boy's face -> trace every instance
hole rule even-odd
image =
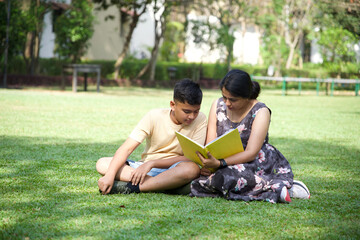
[[[199,113],[201,105],[191,105],[187,103],[188,102],[183,103],[176,101],[170,101],[170,106],[172,111],[170,115],[170,116],[172,120],[175,124],[180,124],[189,125],[195,120]]]

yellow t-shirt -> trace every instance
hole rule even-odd
[[[178,131],[199,143],[203,145],[205,143],[207,122],[205,114],[200,112],[196,119],[188,126],[182,124],[177,126],[171,119],[170,116],[171,108],[168,109],[155,109],[148,112],[140,121],[132,132],[129,137],[140,143],[142,143],[146,138],[146,146],[144,152],[142,153],[141,160],[145,162],[150,160],[159,159],[164,159],[183,155],[183,153],[174,131]]]

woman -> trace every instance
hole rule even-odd
[[[288,190],[293,184],[293,174],[289,163],[285,157],[274,147],[268,143],[268,133],[271,111],[265,104],[258,101],[257,98],[260,92],[260,87],[258,83],[251,81],[250,76],[246,72],[239,70],[232,70],[220,81],[220,87],[223,97],[215,101],[212,106],[209,115],[206,144],[218,136],[222,135],[231,129],[237,128],[240,133],[242,142],[245,150],[241,152],[224,159],[216,159],[209,152],[209,158],[205,159],[202,155],[198,154],[205,167],[201,170],[202,176],[191,183],[191,196],[206,197],[222,197],[232,200],[242,200],[246,201],[257,200],[269,201],[273,203],[280,202],[291,202],[290,196]],[[212,175],[208,168],[219,168]]]

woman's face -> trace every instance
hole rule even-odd
[[[236,97],[234,96],[228,91],[224,88],[222,88],[222,93],[224,102],[229,110],[234,111],[238,110],[244,107],[248,103],[248,99],[240,97]]]

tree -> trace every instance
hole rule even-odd
[[[348,0],[350,1],[340,0],[336,1],[330,0],[318,0],[315,5],[317,13],[314,18],[314,24],[316,31],[311,32],[308,39],[317,40],[317,43],[320,47],[320,52],[323,59],[323,63],[328,69],[332,69],[333,72],[337,72],[337,76],[339,77],[343,69],[342,69],[347,62],[356,62],[356,56],[355,45],[359,43],[360,35],[360,0]]]
[[[26,34],[25,34],[28,30],[28,24],[26,24],[26,19],[21,10],[19,1],[12,1],[8,0],[6,1],[0,2],[0,9],[3,11],[0,11],[0,66],[4,66],[0,71],[3,71],[4,76],[3,87],[6,87],[7,83],[7,67],[8,63],[15,57],[19,56],[21,53],[25,44],[26,38]]]
[[[23,57],[25,61],[27,68],[27,72],[31,75],[35,74],[38,70],[38,63],[42,32],[43,31],[44,17],[47,12],[50,11],[50,5],[46,1],[36,0],[33,1],[27,0],[22,2],[22,9],[26,22],[28,29],[26,36],[26,42],[25,47],[23,51]]]
[[[93,27],[94,17],[92,14],[92,4],[87,0],[73,0],[69,9],[64,13],[56,19],[54,27],[56,36],[55,42],[56,46],[55,51],[60,57],[66,58],[70,58],[72,63],[78,62],[85,52],[89,46],[89,41],[92,36],[94,31]]]
[[[242,34],[244,35],[246,31],[246,27],[247,23],[252,22],[254,14],[253,13],[256,8],[249,3],[252,1],[230,0],[226,1],[205,0],[199,1],[195,4],[195,8],[198,13],[200,13],[205,20],[198,20],[192,21],[194,26],[192,29],[192,34],[195,38],[194,43],[208,43],[212,49],[217,48],[225,51],[226,61],[229,71],[232,60],[233,46],[235,41],[234,32],[238,24],[241,23]],[[210,19],[215,17],[217,22],[214,22]]]
[[[162,40],[165,33],[167,22],[167,17],[170,12],[170,10],[172,2],[164,2],[155,0],[153,4],[154,29],[155,35],[154,47],[152,49],[150,58],[148,62],[138,74],[135,78],[136,79],[140,78],[143,75],[150,69],[149,85],[150,84],[154,84],[155,76],[155,71],[157,59],[159,51],[160,41]]]
[[[291,66],[292,62],[295,53],[295,49],[298,48],[300,40],[302,39],[304,34],[304,30],[310,26],[310,20],[312,4],[312,0],[287,0],[284,6],[283,13],[284,18],[280,18],[284,28],[284,36],[285,42],[289,48],[289,52],[285,66],[288,70]]]
[[[183,42],[184,29],[184,25],[180,22],[174,21],[172,21],[167,24],[167,27],[164,34],[164,40],[160,49],[160,55],[159,57],[164,61],[175,62],[179,61],[179,56],[182,52]]]
[[[325,27],[330,25],[331,26],[338,26],[352,33],[360,40],[360,0],[317,0],[316,3],[318,15],[314,20],[315,20],[316,25]]]
[[[140,1],[134,0],[91,0],[96,3],[100,5],[95,9],[99,10],[103,9],[104,10],[112,6],[116,6],[118,8],[120,19],[120,29],[122,24],[126,23],[124,22],[129,22],[129,29],[125,38],[125,42],[122,50],[118,58],[115,63],[114,68],[114,79],[118,79],[119,69],[123,61],[127,54],[130,47],[130,44],[133,32],[135,29],[141,16],[146,12],[148,5],[153,1],[149,0],[144,0]],[[114,19],[114,16],[107,16],[106,20],[107,19]]]
[[[273,0],[261,3],[265,5],[258,5],[259,9],[261,10],[261,14],[258,14],[256,18],[256,23],[259,27],[262,34],[260,49],[262,58],[265,64],[269,66],[273,66],[275,69],[275,76],[280,76],[280,70],[283,65],[284,60],[288,53],[288,48],[286,45],[284,38],[284,30],[283,26],[278,19],[282,14],[284,4],[284,0]]]

